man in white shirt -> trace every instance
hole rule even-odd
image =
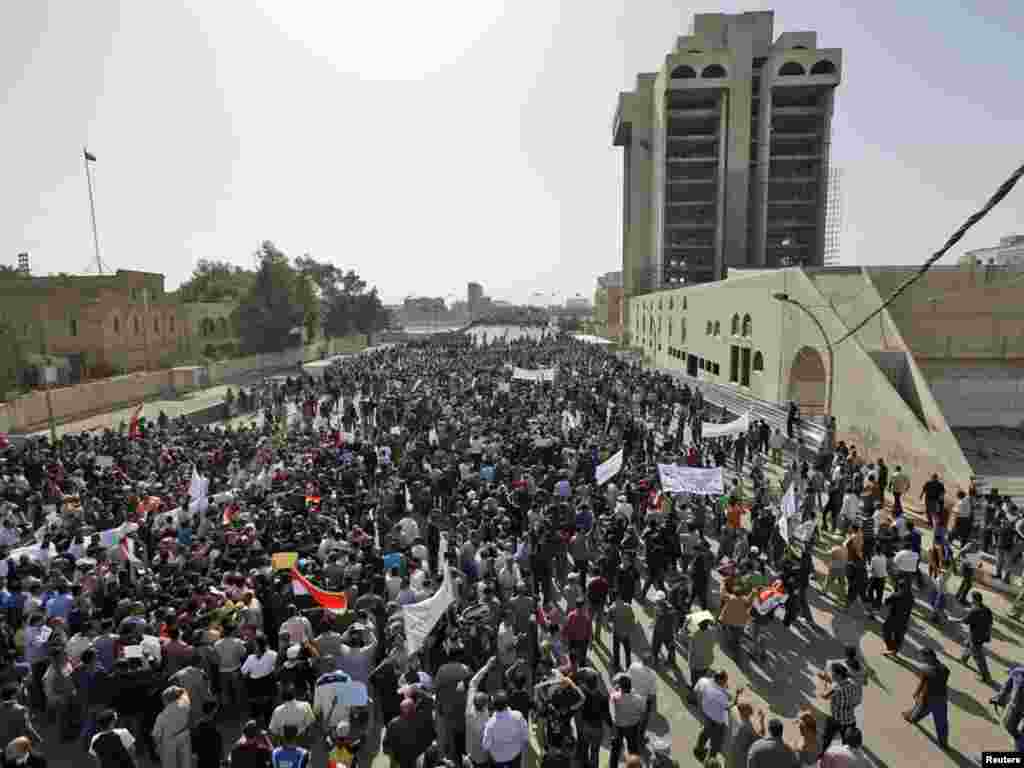
[[[888,570],[888,562],[884,554],[876,550],[869,563],[868,586],[868,598],[866,602],[868,606],[868,610],[877,612],[881,610]]]
[[[651,716],[657,709],[656,695],[657,691],[657,678],[650,666],[652,659],[650,652],[645,652],[629,666],[628,673],[632,681],[632,691],[644,699],[646,707],[644,716],[640,724],[641,737],[645,731]]]
[[[701,707],[703,726],[698,736],[697,745],[693,751],[695,756],[702,761],[707,757],[721,752],[728,723],[728,711],[737,701],[728,693],[728,673],[722,670],[715,673],[713,677],[702,678],[697,684],[694,690]],[[741,686],[736,693],[737,699],[744,689]]]
[[[899,551],[893,556],[893,563],[898,575],[898,580],[910,583],[916,576],[918,570],[920,555],[911,549],[908,540]]]
[[[293,686],[288,685],[283,688],[282,695],[283,703],[274,709],[269,726],[270,733],[280,738],[286,725],[294,725],[301,736],[315,721],[313,710],[309,703],[295,699],[295,690]]]
[[[344,672],[333,672],[319,676],[316,682],[313,707],[314,713],[326,730],[334,729],[341,720],[350,720],[350,712],[353,707],[365,707],[369,704],[368,690],[365,684],[354,681]]]
[[[509,709],[507,696],[500,694],[495,696],[493,704],[494,712],[483,729],[482,746],[494,762],[496,768],[519,768],[522,754],[526,751],[529,741],[529,732],[527,722],[522,713]]]

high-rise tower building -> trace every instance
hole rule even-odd
[[[623,147],[624,169],[623,212],[623,279],[627,297],[662,287],[723,279],[729,267],[773,267],[789,264],[821,265],[824,261],[833,91],[841,79],[842,50],[818,48],[816,32],[786,32],[773,40],[773,11],[737,14],[699,14],[694,17],[690,36],[680,37],[658,72],[638,74],[635,90],[620,94],[614,121],[613,144]]]
[[[827,191],[824,252],[823,264],[827,266],[836,266],[840,264],[841,256],[841,239],[843,223],[843,201],[841,189],[842,170],[833,166],[829,171],[829,178]]]

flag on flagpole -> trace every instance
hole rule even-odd
[[[140,437],[141,433],[139,427],[139,423],[143,407],[143,403],[141,401],[136,408],[130,420],[129,433],[129,438],[134,439]]]
[[[89,152],[87,149],[83,148],[84,156],[85,160],[91,162],[96,162],[97,159],[95,155]]]
[[[293,593],[298,594],[309,594],[318,605],[330,610],[343,611],[347,609],[348,594],[344,592],[329,592],[318,588],[299,572],[297,568],[292,568],[292,577]]]

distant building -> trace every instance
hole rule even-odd
[[[960,264],[992,264],[996,266],[1011,267],[1024,267],[1024,235],[1018,234],[1001,237],[997,246],[971,250],[964,253],[960,260]]]
[[[841,189],[842,170],[838,168],[830,168],[827,198],[827,205],[825,227],[824,266],[838,266],[841,261],[841,239],[843,223],[843,201]]]
[[[579,311],[580,310],[589,311],[591,308],[591,304],[590,300],[584,297],[574,297],[565,299],[565,308],[569,310]]]
[[[604,337],[617,339],[621,337],[623,324],[622,320],[623,300],[623,277],[621,271],[613,271],[597,277],[593,303],[593,320],[596,332]]]
[[[483,288],[481,284],[474,282],[469,282],[467,286],[467,303],[471,317],[477,317],[481,310],[481,302],[484,296]]]

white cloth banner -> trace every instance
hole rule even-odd
[[[41,544],[36,544],[27,546],[12,550],[8,554],[7,558],[17,564],[23,556],[27,556],[31,561],[48,560],[55,559],[58,554],[56,547],[52,542],[45,551]]]
[[[720,495],[724,493],[724,483],[722,467],[710,468],[705,468],[682,466],[671,464],[658,464],[658,469],[662,490],[668,493],[688,493],[707,496],[714,495]]]
[[[749,430],[750,422],[750,415],[747,413],[730,422],[723,424],[704,422],[702,424],[702,438],[707,439],[740,434],[745,433]]]
[[[422,647],[428,635],[453,602],[455,597],[450,568],[445,568],[442,584],[438,591],[430,597],[418,603],[407,605],[402,608],[406,635],[407,652],[411,655],[417,653]]]
[[[790,528],[798,524],[795,490],[795,485],[791,483],[781,501],[778,523],[778,527],[780,535],[788,544],[790,540]]]
[[[513,379],[523,381],[528,381],[541,382],[548,381],[553,382],[555,379],[555,368],[533,369],[525,369],[517,367],[513,369]]]
[[[595,474],[597,484],[600,486],[618,474],[622,469],[624,457],[622,448],[606,461],[597,467]]]

